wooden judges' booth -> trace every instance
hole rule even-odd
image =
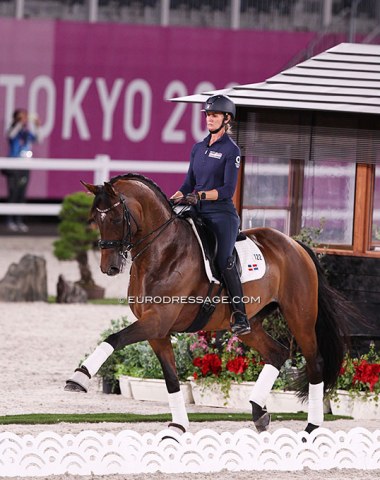
[[[380,341],[380,46],[356,44],[341,44],[261,83],[237,86],[232,89],[180,98],[179,101],[202,102],[212,93],[224,93],[230,96],[237,105],[237,123],[233,134],[242,151],[243,167],[237,200],[241,215],[243,228],[269,226],[295,236],[302,229],[310,230],[319,245],[318,251],[326,254],[322,260],[332,285],[346,295],[365,315],[369,324],[366,328],[350,325],[351,334],[357,339]]]

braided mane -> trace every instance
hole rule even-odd
[[[171,207],[168,198],[158,185],[152,180],[148,178],[143,175],[135,173],[129,173],[121,175],[114,177],[110,180],[111,185],[120,180],[136,180],[144,184],[150,188],[170,209]]]

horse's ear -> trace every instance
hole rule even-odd
[[[112,184],[108,182],[104,182],[104,190],[108,195],[112,196],[116,196],[117,194],[116,190],[113,188]]]
[[[87,183],[81,180],[80,179],[80,183],[91,193],[95,195],[97,195],[102,187],[95,185]]]

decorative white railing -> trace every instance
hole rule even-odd
[[[380,469],[380,430],[371,432],[363,428],[355,428],[347,432],[342,431],[334,432],[324,428],[320,428],[309,435],[304,432],[294,432],[289,429],[281,428],[272,433],[266,432],[259,434],[249,429],[242,429],[234,433],[225,432],[220,434],[208,429],[202,430],[194,434],[188,433],[180,436],[167,429],[155,435],[150,433],[140,434],[128,429],[117,434],[102,434],[92,431],[84,431],[77,435],[68,434],[62,435],[51,432],[43,432],[35,436],[29,435],[21,436],[7,432],[0,433],[0,476],[42,476],[63,474],[80,475],[98,475],[144,473],[215,472],[225,469],[233,471],[243,470],[248,471],[270,470],[285,471],[301,470],[306,467],[315,470],[339,468],[371,470]],[[167,434],[174,438],[163,439]]]
[[[127,172],[144,173],[148,172],[152,173],[156,172],[163,173],[183,173],[187,172],[188,166],[188,162],[171,161],[163,161],[121,160],[111,160],[108,155],[98,155],[93,159],[55,159],[51,158],[47,159],[36,158],[30,159],[17,159],[17,163],[5,157],[0,157],[0,169],[24,170],[69,171],[90,171],[94,172],[93,182],[96,184],[101,184],[110,178],[111,172]],[[58,215],[62,205],[55,203],[21,203],[17,204],[9,203],[0,203],[0,215],[18,214],[27,215]]]

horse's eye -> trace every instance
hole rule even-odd
[[[112,223],[116,225],[118,225],[122,223],[122,218],[114,218],[113,220],[112,218]]]

